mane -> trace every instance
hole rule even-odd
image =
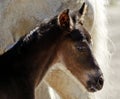
[[[49,39],[49,33],[52,29],[53,30],[57,29],[55,30],[59,29],[58,30],[60,29],[57,23],[57,16],[55,16],[55,17],[51,19],[47,22],[44,22],[43,20],[42,24],[41,22],[39,26],[35,27],[36,28],[31,31],[29,31],[31,32],[25,35],[23,41],[25,42],[29,42],[34,40],[32,39],[37,39],[35,40],[39,39],[40,40],[44,38],[45,39]],[[51,35],[53,36],[52,33]]]
[[[43,21],[39,26],[35,27],[35,29],[31,30],[29,33],[24,36],[20,38],[21,39],[17,41],[6,50],[6,52],[12,49],[12,51],[13,49],[15,53],[16,52],[16,48],[20,50],[23,46],[24,47],[28,49],[29,49],[30,46],[28,46],[32,43],[36,42],[37,44],[37,42],[41,43],[45,43],[41,41],[45,40],[49,40],[51,38],[52,41],[52,38],[55,39],[54,37],[56,36],[56,30],[57,31],[59,31],[59,32],[57,32],[57,35],[59,35],[60,30],[60,28],[57,23],[57,16],[55,16],[55,17],[46,22]],[[53,32],[51,34],[51,31],[55,31]]]

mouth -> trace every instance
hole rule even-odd
[[[95,92],[99,90],[93,86],[90,87],[86,89],[90,92]]]

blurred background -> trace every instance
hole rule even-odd
[[[108,26],[108,31],[110,38],[111,41],[109,43],[109,47],[112,57],[111,55],[111,59],[110,64],[112,71],[110,71],[110,75],[111,83],[110,81],[112,88],[113,86],[113,92],[110,92],[111,96],[111,98],[109,99],[120,99],[120,0],[110,0],[110,4],[107,8],[107,12]]]
[[[107,4],[107,16],[108,22],[107,24],[110,41],[109,39],[109,47],[111,55],[111,57],[110,66],[112,70],[110,72],[109,70],[110,74],[110,79],[111,79],[110,83],[113,89],[113,90],[114,91],[110,92],[110,96],[112,97],[106,99],[120,99],[120,0],[108,0],[110,1],[108,6]],[[1,3],[3,2],[7,2],[7,0],[3,1],[5,0],[0,0],[1,4],[0,2],[0,9],[1,9],[5,6]]]

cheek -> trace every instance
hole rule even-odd
[[[86,87],[87,87],[88,76],[86,72],[87,72],[86,69],[84,69],[82,65],[75,62],[74,59],[73,59],[69,57],[64,57],[64,60],[66,68],[67,68],[74,77]]]
[[[78,68],[81,68],[82,64],[79,63],[79,58],[78,60],[79,56],[79,55],[76,50],[74,46],[67,46],[63,49],[62,53],[63,55],[63,59],[67,67],[68,66],[70,68],[76,68],[74,67]],[[76,66],[77,63],[78,66]]]
[[[73,48],[71,47],[70,49],[70,46],[68,50],[66,45],[66,47],[63,51],[62,49],[62,60],[63,60],[66,67],[74,77],[86,87],[87,87],[88,76],[87,73],[88,72],[86,68],[84,66],[78,59],[79,56],[77,52],[76,54],[76,51],[74,47]]]

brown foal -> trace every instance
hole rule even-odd
[[[103,76],[101,71],[92,53],[91,48],[91,37],[87,30],[84,28],[83,23],[83,19],[87,8],[85,2],[78,11],[71,13],[70,12],[68,8],[53,18],[48,22],[47,23],[43,23],[38,27],[23,37],[10,49],[2,55],[0,57],[0,99],[34,99],[34,92],[35,88],[38,84],[41,81],[48,70],[54,64],[58,62],[60,62],[64,63],[65,67],[81,82],[88,91],[93,92],[100,90],[103,86]]]

